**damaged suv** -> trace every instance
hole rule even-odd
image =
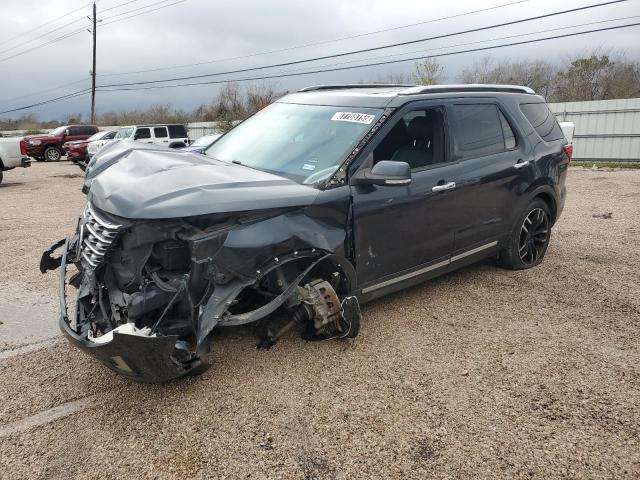
[[[99,152],[87,182],[88,201],[74,234],[52,245],[42,256],[41,271],[60,268],[61,328],[70,341],[121,374],[146,382],[166,381],[200,369],[217,328],[259,322],[265,327],[261,345],[270,346],[285,329],[297,325],[307,340],[355,337],[360,326],[360,304],[491,256],[506,268],[523,269],[538,265],[545,255],[552,226],[562,212],[571,148],[544,100],[526,87],[485,85],[420,87],[347,85],[311,87],[286,96],[234,128],[201,154],[118,140]],[[67,284],[77,287],[76,309],[67,309]],[[285,316],[291,322],[278,330],[268,326]]]

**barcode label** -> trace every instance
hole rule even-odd
[[[375,118],[375,115],[366,114],[362,113],[350,112],[336,112],[330,120],[337,121],[342,121],[358,123],[367,124],[371,124]]]

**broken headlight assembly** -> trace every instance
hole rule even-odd
[[[242,229],[282,214],[282,211],[262,212],[259,217],[249,214],[213,214],[190,218],[134,221],[116,217],[100,210],[88,203],[74,235],[53,245],[43,255],[40,268],[43,272],[60,267],[61,328],[70,341],[119,373],[140,381],[161,382],[201,370],[207,354],[212,331],[218,327],[258,323],[264,327],[258,346],[268,348],[288,329],[298,325],[304,339],[311,340],[354,337],[358,333],[360,317],[358,300],[348,294],[355,274],[351,265],[333,253],[309,246],[281,254],[282,246],[263,241],[248,246]],[[68,284],[77,289],[75,308],[67,308]],[[278,311],[289,321],[278,329],[272,321]],[[63,252],[57,259],[52,254],[61,247]],[[71,275],[72,264],[77,271]]]

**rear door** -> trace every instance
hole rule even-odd
[[[169,136],[168,131],[166,126],[161,126],[159,127],[153,127],[153,143],[161,145],[168,145],[169,141]]]
[[[495,99],[476,99],[464,101],[455,101],[448,105],[452,133],[454,158],[461,163],[456,184],[456,218],[459,223],[456,227],[452,263],[463,258],[486,254],[488,250],[494,249],[510,230],[513,214],[519,195],[526,191],[533,180],[531,165],[533,154],[524,137],[506,111]]]

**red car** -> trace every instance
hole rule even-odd
[[[97,126],[85,125],[70,125],[68,126],[62,126],[57,128],[50,133],[45,135],[37,135],[25,137],[27,145],[27,155],[39,161],[59,161],[63,153],[62,147],[65,142],[81,140],[85,140],[100,131]]]
[[[88,160],[87,149],[90,142],[100,140],[109,140],[114,138],[116,131],[104,130],[106,131],[100,131],[85,140],[78,140],[65,142],[63,145],[63,149],[69,160],[73,161],[74,163],[81,162],[86,163]]]

